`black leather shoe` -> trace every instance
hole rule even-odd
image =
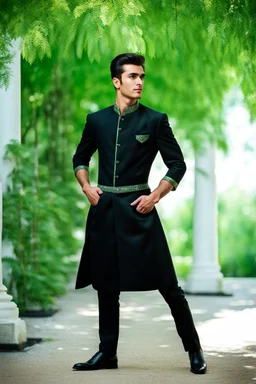
[[[207,367],[207,366],[206,362],[204,358],[203,351],[200,349],[199,351],[193,352],[189,352],[189,357],[190,361],[191,371],[192,372],[196,374],[202,374],[206,373]]]
[[[89,370],[108,369],[113,369],[118,368],[118,360],[116,355],[112,356],[111,358],[107,357],[101,352],[97,352],[93,357],[86,362],[82,363],[77,363],[73,366],[73,370]]]

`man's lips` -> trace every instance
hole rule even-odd
[[[135,89],[136,92],[142,92],[142,89]]]

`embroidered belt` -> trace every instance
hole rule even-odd
[[[123,186],[115,187],[110,186],[98,185],[98,186],[103,192],[120,193],[124,193],[140,191],[144,190],[149,189],[149,187],[147,183],[143,183],[145,184],[139,184],[127,186]]]

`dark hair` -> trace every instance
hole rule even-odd
[[[127,64],[131,64],[139,66],[142,66],[144,71],[144,66],[145,60],[144,56],[133,53],[125,53],[117,56],[113,59],[110,66],[111,76],[112,80],[115,77],[121,80],[121,75],[124,71],[123,69],[123,65]]]

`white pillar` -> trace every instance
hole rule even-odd
[[[0,347],[8,349],[8,345],[19,348],[26,342],[26,331],[25,322],[19,318],[19,311],[16,304],[12,300],[12,296],[8,295],[6,287],[3,285],[2,276],[2,187],[4,192],[7,187],[7,176],[13,165],[3,160],[6,145],[13,139],[20,141],[20,112],[21,108],[20,95],[20,55],[18,41],[13,42],[12,50],[15,54],[13,62],[11,66],[11,77],[8,89],[0,89]]]
[[[218,261],[217,219],[216,179],[215,174],[215,151],[214,146],[209,143],[205,147],[203,153],[196,153],[195,158],[195,185],[194,208],[193,249],[193,265],[186,282],[185,290],[189,293],[214,294],[218,294],[223,292],[223,278]]]

